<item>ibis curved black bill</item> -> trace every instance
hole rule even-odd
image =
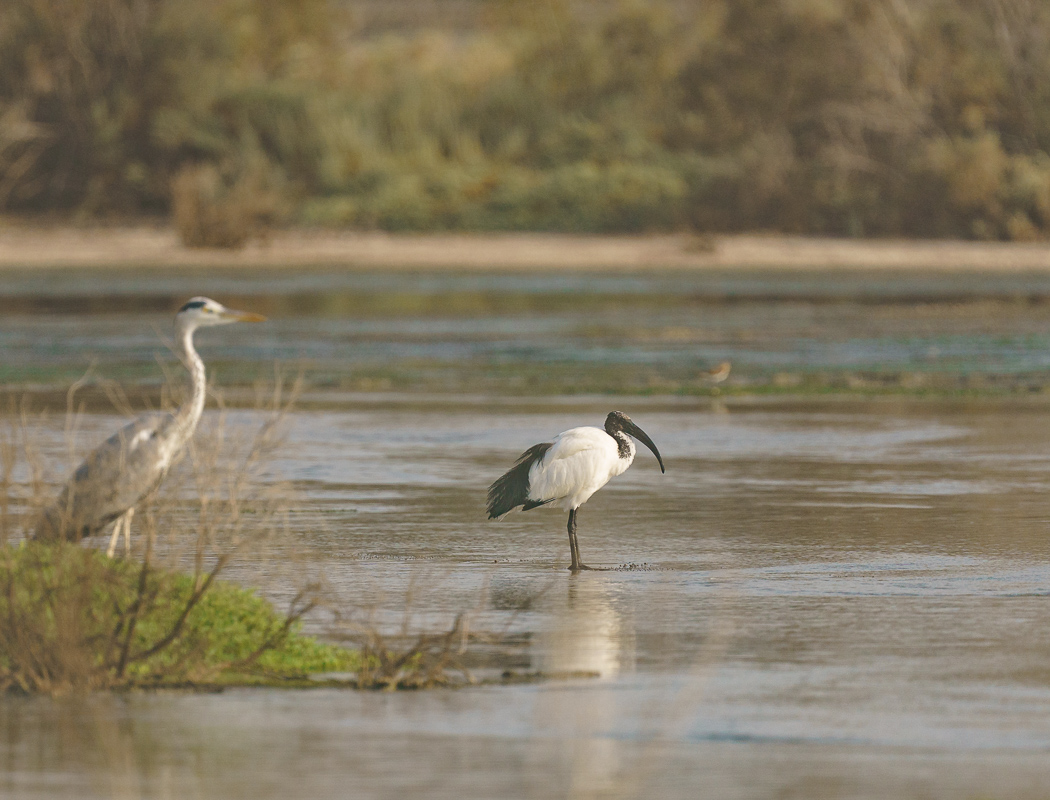
[[[639,441],[652,451],[656,457],[661,468],[663,474],[665,470],[662,458],[656,445],[646,433],[632,421],[626,419],[622,424],[623,431]]]

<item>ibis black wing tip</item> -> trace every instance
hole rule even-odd
[[[527,511],[537,507],[541,507],[553,502],[557,498],[552,498],[538,501],[529,500],[522,505],[522,510]]]
[[[529,503],[529,473],[532,465],[542,458],[553,443],[541,443],[530,448],[521,455],[513,467],[500,477],[489,487],[487,497],[487,509],[490,519],[500,518],[515,508]]]

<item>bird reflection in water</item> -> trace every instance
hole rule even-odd
[[[534,636],[534,667],[547,674],[590,675],[591,690],[582,692],[546,691],[541,694],[536,707],[537,727],[554,728],[559,734],[558,744],[568,761],[570,787],[567,797],[605,797],[616,789],[624,762],[621,742],[606,735],[614,727],[622,709],[618,709],[617,692],[607,680],[634,668],[636,646],[633,619],[619,611],[612,603],[605,575],[594,575],[585,580],[570,580],[565,594],[551,592],[544,626]]]

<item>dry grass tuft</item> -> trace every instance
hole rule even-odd
[[[377,626],[369,626],[353,639],[359,648],[361,663],[357,673],[356,686],[361,689],[419,689],[474,682],[472,676],[463,663],[469,640],[469,627],[466,623],[466,614],[457,614],[453,625],[448,630],[436,633],[420,633],[415,636],[384,636]]]
[[[333,602],[329,636],[352,646],[361,658],[352,683],[358,689],[385,690],[407,690],[475,685],[480,683],[533,681],[547,677],[538,673],[520,673],[520,636],[510,632],[517,622],[516,612],[497,629],[487,628],[484,623],[485,611],[491,605],[488,583],[479,590],[470,609],[456,613],[447,627],[440,627],[429,621],[424,627],[416,617],[416,610],[429,608],[430,603],[423,601],[423,594],[445,594],[439,576],[418,572],[412,577],[405,593],[394,605],[401,620],[395,623],[376,606],[365,608],[337,598],[334,591],[327,596]],[[523,597],[517,611],[525,611],[546,589]],[[354,610],[348,615],[343,613],[349,608]]]

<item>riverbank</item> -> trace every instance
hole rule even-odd
[[[0,221],[0,269],[27,268],[105,267],[117,268],[160,267],[289,268],[323,266],[351,269],[534,270],[686,270],[731,269],[796,270],[808,269],[857,270],[1050,272],[1050,245],[1044,243],[878,240],[851,240],[770,235],[701,236],[682,234],[631,236],[592,236],[534,233],[397,235],[381,232],[339,232],[323,230],[281,230],[240,250],[194,249],[182,247],[174,230],[160,226],[93,227],[29,224],[10,220]]]

